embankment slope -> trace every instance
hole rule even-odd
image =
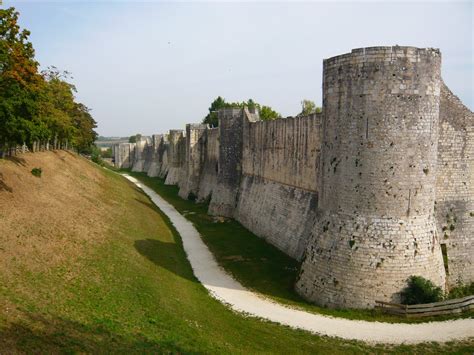
[[[104,351],[126,353],[200,352],[209,353],[253,353],[260,352],[291,353],[296,350],[302,353],[323,353],[400,351],[407,350],[401,348],[371,347],[364,344],[317,336],[236,314],[212,298],[194,276],[177,234],[145,195],[121,177],[68,152],[46,152],[23,155],[13,160],[0,160],[0,350],[6,353],[51,353],[68,352],[95,353]],[[440,347],[420,345],[412,349],[425,352],[438,352]],[[42,176],[38,178],[30,174],[33,167],[42,168]],[[458,344],[454,349],[467,349],[470,344]]]

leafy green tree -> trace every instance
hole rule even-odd
[[[7,147],[11,145],[20,144],[32,136],[38,134],[37,130],[33,129],[34,125],[33,120],[37,110],[37,98],[42,79],[37,70],[38,64],[34,58],[34,51],[32,45],[28,40],[30,32],[26,30],[20,30],[18,23],[19,14],[12,8],[7,9],[0,9],[0,144]]]
[[[140,140],[142,136],[140,135],[142,134],[136,134],[134,135],[129,137],[129,143],[135,143]]]
[[[84,105],[79,103],[80,104],[75,104],[73,111],[73,124],[76,130],[72,144],[77,148],[79,152],[86,154],[90,154],[92,146],[97,138],[97,134],[94,129],[97,127],[97,123],[92,117],[88,108]]]
[[[112,158],[112,148],[108,148],[105,150],[100,149],[102,150],[100,150],[100,154],[102,158]]]
[[[271,107],[267,106],[261,106],[260,109],[260,118],[263,120],[273,120],[281,118],[281,116],[278,112],[274,111]]]
[[[75,101],[76,88],[68,82],[71,73],[65,71],[61,72],[56,67],[51,67],[41,73],[37,72],[39,65],[35,59],[33,46],[28,40],[30,32],[25,29],[21,30],[18,24],[19,13],[13,8],[0,9],[0,150],[4,151],[10,147],[24,143],[31,145],[35,142],[46,143],[52,139],[74,147],[81,151],[89,151],[96,137],[95,129],[96,125],[87,107]]]
[[[251,110],[258,109],[260,113],[260,118],[263,120],[271,120],[281,118],[281,115],[268,106],[262,106],[258,103],[256,103],[252,98],[247,101],[239,102],[226,102],[225,99],[220,96],[218,96],[211,104],[209,108],[209,114],[203,119],[203,123],[209,124],[212,127],[218,127],[218,121],[217,110],[225,108],[240,108],[247,107]]]
[[[226,103],[225,99],[220,96],[218,96],[211,104],[209,108],[209,112],[206,116],[203,121],[203,123],[208,124],[212,127],[217,127],[218,125],[218,121],[217,110],[229,107],[229,103]]]
[[[315,113],[319,113],[322,111],[320,107],[317,107],[314,101],[313,101],[305,99],[301,102],[302,107],[302,111],[297,115],[300,116],[305,116],[310,115]]]

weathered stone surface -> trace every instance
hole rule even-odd
[[[148,148],[148,141],[146,137],[140,137],[140,138],[135,144],[133,165],[132,167],[132,171],[137,172],[143,172],[145,167],[146,151],[147,146]]]
[[[211,128],[206,130],[205,135],[205,152],[203,168],[201,174],[198,192],[198,201],[205,201],[210,199],[217,182],[219,151],[219,132],[218,128]]]
[[[446,246],[448,271],[447,278],[449,287],[455,286],[459,283],[467,283],[474,282],[474,114],[462,104],[460,100],[442,83],[441,92],[438,155],[438,161],[435,210],[440,241]]]
[[[168,172],[166,177],[165,184],[170,185],[175,185],[179,184],[182,174],[182,168],[184,164],[185,158],[185,138],[183,130],[170,130],[169,135],[169,145],[167,150],[168,158]]]
[[[184,164],[182,170],[184,178],[182,185],[180,185],[179,196],[185,199],[193,195],[196,200],[198,193],[205,157],[206,149],[205,145],[206,143],[206,131],[209,127],[204,124],[186,124],[185,158]]]
[[[247,228],[284,252],[297,260],[301,260],[307,244],[315,217],[317,201],[317,196],[315,192],[298,188],[255,176],[244,175],[240,188],[238,205],[234,214],[234,218]]]
[[[215,215],[227,217],[232,217],[237,203],[237,195],[239,190],[242,167],[243,143],[243,130],[244,120],[248,119],[244,115],[244,111],[240,109],[223,109],[218,111],[219,119],[219,137],[220,141],[219,148],[219,162],[216,187],[212,196],[209,208],[209,213]]]
[[[148,151],[145,164],[148,168],[146,170],[148,177],[158,177],[159,173],[161,162],[158,155],[158,148],[161,142],[163,135],[159,134],[155,134],[157,135],[152,135],[151,143],[148,148]]]
[[[299,117],[293,117],[271,121],[259,121],[249,123],[244,131],[244,150],[242,162],[243,174],[260,177],[287,185],[317,192],[317,164],[319,157],[321,142],[320,131],[321,116],[316,114],[311,116]]]
[[[257,235],[264,238],[287,254],[298,260],[302,258],[315,217],[317,201],[317,182],[316,175],[320,149],[320,117],[316,115],[292,118],[269,121],[252,122],[245,126],[244,133],[244,147],[242,163],[243,177],[240,187],[238,204],[234,216],[241,223]]]
[[[135,143],[121,143],[114,146],[114,159],[115,163],[114,164],[116,168],[122,169],[127,169],[132,167],[133,163],[134,155]]]
[[[304,298],[333,307],[371,307],[376,299],[399,302],[399,293],[410,275],[419,275],[431,280],[437,285],[444,287],[445,279],[441,250],[434,217],[437,157],[441,57],[438,50],[406,47],[378,47],[355,50],[351,53],[325,60],[323,74],[323,137],[321,159],[318,220],[313,231],[296,289]]]

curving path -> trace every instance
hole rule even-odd
[[[373,343],[402,344],[411,344],[425,342],[444,342],[474,337],[474,319],[461,319],[449,321],[414,324],[399,324],[351,320],[314,314],[284,306],[264,298],[246,289],[219,266],[191,222],[184,217],[172,206],[151,189],[147,187],[131,176],[123,175],[144,191],[161,211],[166,214],[182,238],[184,248],[195,275],[212,296],[236,311],[314,333],[324,335]]]

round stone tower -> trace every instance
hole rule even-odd
[[[319,219],[314,228],[296,288],[301,295],[320,304],[335,307],[367,308],[373,306],[375,300],[397,301],[408,277],[412,275],[419,275],[431,280],[437,285],[444,287],[445,273],[434,217],[434,208],[436,177],[441,58],[439,50],[397,46],[356,49],[349,53],[325,60],[323,74],[323,138],[319,177],[320,187],[318,210]]]

